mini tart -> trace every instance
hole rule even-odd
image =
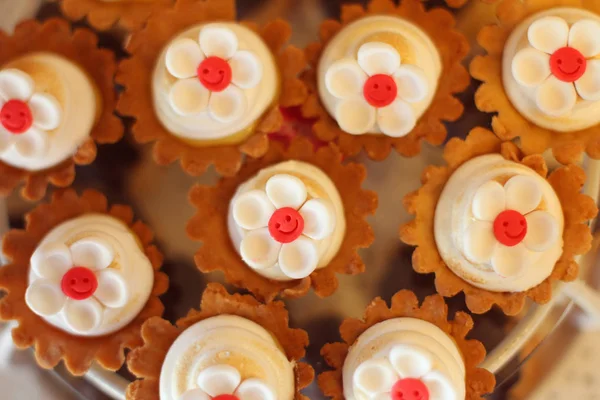
[[[298,106],[306,100],[307,90],[297,76],[306,66],[303,51],[286,44],[291,34],[291,28],[287,22],[276,20],[259,29],[251,23],[235,23],[235,2],[219,0],[196,1],[179,0],[174,7],[150,18],[146,27],[133,33],[125,48],[132,56],[120,63],[117,81],[125,87],[118,104],[118,112],[136,119],[132,129],[135,139],[141,143],[154,142],[154,160],[163,166],[179,159],[183,169],[192,176],[200,175],[213,163],[220,174],[231,177],[240,167],[244,156],[261,157],[269,148],[268,133],[277,132],[284,122],[279,107]],[[223,73],[217,82],[212,80],[211,72]]]
[[[363,165],[352,163],[342,166],[339,149],[332,145],[314,151],[312,143],[307,138],[297,137],[286,150],[281,143],[273,143],[265,156],[248,162],[235,177],[221,179],[216,186],[197,185],[191,189],[189,197],[197,212],[187,225],[188,236],[203,243],[195,256],[196,265],[202,272],[223,271],[227,282],[247,289],[259,298],[270,301],[279,294],[288,297],[299,297],[307,293],[311,286],[320,297],[330,296],[337,288],[338,284],[335,273],[355,275],[364,271],[365,266],[356,250],[368,247],[374,240],[373,231],[364,218],[376,211],[377,197],[374,192],[363,190],[360,186],[367,174]],[[234,244],[232,209],[234,198],[241,198],[241,194],[246,194],[254,182],[259,182],[262,189],[267,176],[275,176],[278,172],[285,175],[286,181],[290,178],[308,187],[308,198],[328,198],[335,207],[336,228],[346,229],[332,232],[336,244],[329,243],[327,263],[318,265],[307,277],[296,279],[265,274],[246,263]],[[309,225],[305,223],[303,235],[295,243],[305,243],[310,240],[305,237]],[[276,213],[266,215],[273,219],[282,209],[275,200]],[[275,250],[274,261],[283,256],[283,251]],[[310,195],[320,189],[332,195]],[[293,263],[296,258],[288,253],[286,257]],[[299,250],[296,256],[308,254],[303,250]],[[253,190],[263,197],[268,197],[259,190]],[[285,221],[280,219],[283,231],[286,226]],[[316,179],[328,181],[322,186]],[[269,235],[266,227],[262,229],[264,235]],[[293,209],[290,216],[296,218],[296,213]],[[319,263],[325,258],[320,252]],[[338,248],[331,252],[332,245]]]
[[[0,269],[0,288],[8,292],[0,301],[0,320],[14,320],[19,323],[12,331],[13,342],[20,348],[34,347],[38,364],[43,368],[52,369],[62,360],[73,375],[83,375],[95,361],[108,370],[118,370],[125,361],[124,351],[142,345],[140,326],[150,317],[162,315],[164,308],[158,297],[168,289],[168,277],[159,270],[164,257],[152,243],[153,232],[139,220],[134,222],[132,208],[122,205],[114,205],[109,208],[105,196],[93,190],[87,190],[79,197],[73,189],[55,192],[50,203],[39,206],[26,216],[26,230],[11,230],[4,236],[3,251],[10,263]],[[57,286],[44,279],[35,277],[37,270],[30,269],[30,264],[40,266],[40,260],[46,261],[44,275],[55,273],[63,260],[60,243],[70,245],[69,265],[74,266],[78,259],[83,261],[79,264],[90,266],[89,261],[101,259],[102,252],[97,253],[98,257],[85,259],[85,248],[98,248],[97,244],[109,241],[114,247],[114,258],[109,258],[110,266],[96,264],[97,270],[84,268],[71,268],[62,276],[62,291],[69,296],[64,305],[87,305],[100,302],[115,309],[104,309],[102,325],[110,323],[112,332],[97,332],[102,335],[93,335],[92,330],[80,335],[69,333],[60,315],[41,317],[28,304],[51,307],[54,303],[31,303],[33,295],[46,300],[48,293],[33,292],[32,283],[49,290]],[[98,277],[98,289],[111,287],[105,285],[116,274],[136,280],[144,289],[125,286],[135,295],[143,296],[140,291],[147,290],[144,295],[149,296],[145,305],[135,297],[128,304],[134,304],[139,313],[131,317],[131,312],[117,304],[121,299],[110,297],[110,293],[97,290],[85,299],[75,300],[75,295],[83,293],[82,279],[90,278],[90,270]],[[96,229],[99,221],[111,221],[106,231],[92,235],[84,235],[85,227],[76,230],[72,223],[83,219],[87,221],[93,220]],[[114,232],[114,225],[118,226],[120,239],[124,238],[136,249],[130,253],[118,253],[119,244],[109,237],[109,232]],[[84,309],[75,309],[75,315],[63,308],[60,312],[76,316],[71,321],[85,322],[84,318],[77,318],[77,311],[85,317]],[[68,243],[56,240],[57,236],[70,238]],[[137,263],[130,263],[130,254],[135,254]],[[78,270],[85,269],[89,275],[81,274]],[[122,319],[130,319],[130,323],[124,324]],[[87,328],[79,324],[74,324],[79,328]],[[124,282],[122,278],[112,282]],[[45,254],[49,257],[38,257]]]
[[[497,24],[484,27],[479,33],[478,41],[488,54],[476,57],[470,65],[471,76],[483,82],[475,94],[475,105],[482,111],[495,114],[492,125],[495,133],[504,140],[510,140],[519,136],[521,149],[526,155],[540,153],[549,148],[561,164],[577,163],[584,151],[592,158],[600,158],[600,121],[597,117],[600,106],[600,89],[597,85],[600,65],[598,60],[600,41],[596,32],[600,32],[600,3],[574,0],[547,1],[539,0],[504,0],[497,5]],[[577,74],[568,76],[559,69],[571,66],[571,62],[582,63],[573,65]],[[591,36],[596,39],[587,41]]]
[[[444,151],[446,167],[430,166],[423,171],[422,187],[404,198],[405,209],[416,218],[400,228],[400,237],[403,242],[416,247],[412,259],[414,270],[419,273],[435,273],[435,283],[437,292],[448,298],[464,291],[468,308],[475,313],[485,313],[496,303],[507,315],[514,315],[521,311],[527,297],[541,304],[545,303],[551,298],[553,281],[572,281],[578,275],[578,266],[574,256],[586,253],[590,249],[592,237],[587,222],[596,216],[597,208],[590,197],[580,193],[585,181],[585,172],[575,164],[558,168],[549,174],[544,158],[540,155],[523,156],[517,146],[510,142],[503,142],[491,132],[482,128],[475,128],[464,141],[454,138],[449,141]],[[525,221],[526,230],[508,231],[516,240],[509,243],[495,232],[501,222],[508,215],[505,226],[514,229],[514,223]],[[525,189],[532,190],[531,182],[535,183],[530,199],[537,198],[538,204],[530,204],[508,192],[520,187],[515,177],[525,181]],[[469,235],[471,226],[493,220],[493,232],[484,226],[479,237],[494,241],[476,241]],[[490,186],[497,198],[508,199],[500,205],[487,197],[475,196],[484,187]],[[524,252],[507,263],[506,253],[491,253],[499,248],[503,250],[513,249]],[[539,227],[548,228],[548,236],[540,234],[539,239],[546,238],[545,244],[535,242],[526,233],[540,233]],[[443,200],[446,211],[450,200],[453,215],[457,215],[455,224],[450,214],[437,213],[436,209]],[[484,205],[484,213],[492,213],[495,217],[481,216],[481,208],[475,203]],[[522,260],[530,260],[536,268],[525,268]],[[448,228],[466,235],[446,233]],[[515,220],[510,213],[520,215]]]
[[[341,13],[341,22],[329,19],[321,24],[320,41],[309,45],[305,51],[311,68],[303,76],[309,88],[309,97],[302,110],[305,117],[318,119],[313,128],[317,137],[324,141],[336,141],[344,155],[356,155],[363,147],[371,159],[381,160],[387,157],[392,147],[405,157],[419,154],[422,140],[438,145],[443,143],[447,133],[443,122],[456,120],[462,115],[463,105],[454,95],[464,90],[469,84],[468,71],[460,64],[470,48],[467,39],[454,28],[455,20],[450,12],[439,8],[427,11],[419,0],[402,1],[398,7],[390,0],[371,0],[366,9],[359,5],[343,5]],[[349,109],[352,102],[361,104],[362,113],[344,112],[353,125],[359,119],[356,115],[364,116],[362,127],[351,135],[349,128],[342,129],[333,115]],[[358,44],[343,45],[339,43],[352,35],[362,39]],[[375,25],[380,30],[368,35],[367,24]],[[389,92],[379,99],[377,90],[387,88]],[[340,53],[352,46],[356,47],[356,52]],[[388,121],[386,129],[380,128],[381,121]],[[386,33],[384,27],[399,34]],[[394,135],[381,134],[383,129]],[[410,36],[412,45],[404,38]],[[388,114],[378,117],[380,111]],[[343,74],[333,74],[334,69]],[[381,133],[365,133],[375,130]],[[335,96],[329,89],[335,89]],[[337,107],[341,104],[349,107]]]
[[[111,28],[116,24],[128,30],[139,29],[146,21],[152,12],[159,12],[166,7],[172,5],[175,0],[61,0],[61,8],[64,15],[68,18],[75,21],[79,20],[85,17],[90,25],[97,30],[106,30]]]
[[[314,369],[306,363],[298,362],[305,354],[305,349],[309,342],[307,333],[303,330],[290,328],[288,313],[283,303],[278,301],[263,305],[250,295],[229,294],[221,284],[210,283],[204,291],[199,310],[191,310],[186,317],[179,319],[174,326],[169,322],[157,317],[149,319],[142,327],[143,346],[132,351],[127,358],[128,369],[139,379],[129,385],[125,396],[129,400],[167,400],[158,393],[163,390],[165,378],[160,374],[170,372],[172,368],[164,365],[174,351],[172,346],[191,326],[197,333],[199,324],[207,324],[218,318],[226,317],[235,320],[244,319],[246,324],[251,323],[271,335],[271,341],[276,343],[279,351],[287,358],[286,368],[292,366],[295,385],[293,398],[297,400],[309,399],[299,392],[314,380]],[[242,349],[238,344],[246,342],[231,343],[231,352],[220,342],[213,347],[205,346],[208,351],[221,350],[228,355],[218,357],[227,364],[236,364],[236,357],[229,357]],[[258,374],[258,369],[251,371],[241,371],[242,378],[247,380],[246,374],[253,376]],[[231,330],[238,323],[224,324]],[[192,361],[198,360],[198,354],[194,353]],[[207,364],[219,364],[215,360]],[[261,360],[252,359],[250,363]],[[200,336],[192,336],[199,340]],[[223,341],[228,340],[223,336]],[[185,346],[187,351],[190,346]],[[267,375],[264,379],[270,379]],[[288,400],[283,398],[276,400]]]
[[[382,298],[375,298],[367,308],[362,319],[345,318],[340,327],[340,333],[344,342],[326,344],[321,350],[321,354],[329,366],[335,370],[321,373],[318,377],[318,384],[325,395],[334,400],[345,400],[364,399],[368,397],[350,397],[349,392],[355,393],[360,368],[364,373],[369,362],[373,368],[373,361],[385,362],[379,358],[389,351],[390,359],[396,359],[395,366],[405,367],[392,372],[393,376],[400,377],[400,381],[395,385],[389,398],[413,399],[413,391],[427,390],[422,384],[429,386],[435,375],[439,376],[445,373],[437,369],[456,367],[453,370],[445,371],[446,375],[453,375],[453,386],[461,386],[464,396],[456,395],[456,399],[481,399],[484,394],[493,392],[495,384],[494,374],[477,366],[484,360],[486,352],[482,343],[476,340],[467,340],[466,336],[473,327],[473,319],[465,312],[457,312],[453,320],[448,320],[448,308],[441,295],[433,295],[425,298],[421,306],[414,292],[403,290],[396,293],[392,298],[390,308]],[[423,361],[423,356],[436,361],[427,362],[423,365],[412,364],[408,361]],[[453,398],[438,393],[435,399]],[[452,364],[441,365],[437,360],[444,359]],[[464,377],[464,385],[458,374],[461,369]],[[406,389],[411,389],[407,396]],[[398,395],[404,393],[404,398]]]
[[[3,129],[7,136],[0,161],[0,194],[6,196],[24,181],[22,196],[29,200],[38,200],[44,196],[49,182],[58,187],[70,186],[75,176],[75,165],[87,165],[94,161],[97,151],[97,144],[114,143],[121,139],[123,132],[122,122],[114,114],[116,99],[113,78],[116,68],[114,54],[108,50],[98,49],[96,35],[89,30],[80,28],[72,30],[68,22],[58,19],[50,19],[42,23],[33,20],[24,22],[17,26],[12,37],[0,33],[0,68],[4,71],[16,71],[22,79],[19,83],[28,86],[34,97],[27,98],[22,94],[14,97],[27,101],[20,104],[29,106],[35,97],[42,104],[54,106],[65,106],[55,97],[58,91],[64,96],[72,94],[66,89],[77,90],[78,106],[82,107],[79,115],[51,114],[41,115],[44,120],[39,120],[33,115],[33,126],[41,138],[47,133],[50,137],[43,158],[37,154],[26,157],[16,151],[11,139],[23,139],[30,131],[17,135]],[[52,73],[58,73],[59,69],[53,64],[70,70],[64,73],[69,76],[72,82],[78,82],[75,88],[57,84]],[[21,109],[4,109],[11,99],[2,98],[3,110],[16,111]],[[66,103],[72,110],[75,106],[74,100]],[[75,136],[76,144],[67,134]],[[89,113],[89,119],[81,116]],[[28,159],[32,164],[27,169]],[[27,108],[27,112],[31,117],[31,110]],[[43,143],[33,140],[33,144]]]

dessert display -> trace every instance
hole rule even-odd
[[[308,138],[296,137],[287,149],[280,143],[273,143],[265,156],[248,162],[235,177],[221,179],[216,186],[196,185],[190,192],[190,201],[198,210],[187,226],[188,236],[203,243],[195,257],[196,264],[203,273],[222,269],[228,282],[247,289],[260,298],[269,301],[279,294],[290,297],[302,296],[312,287],[320,297],[331,295],[337,287],[336,273],[357,274],[364,271],[365,266],[356,252],[360,248],[368,247],[374,239],[372,230],[363,218],[375,212],[377,201],[375,193],[361,189],[360,185],[366,176],[363,165],[352,163],[342,166],[340,151],[332,145],[315,150]]]
[[[229,294],[221,284],[210,283],[204,291],[199,310],[192,310],[174,325],[158,317],[149,319],[142,327],[144,345],[132,351],[128,356],[128,368],[138,379],[128,386],[126,396],[128,400],[146,400],[241,399],[283,400],[308,399],[299,392],[313,381],[314,371],[309,365],[298,361],[305,355],[305,348],[308,344],[308,335],[302,329],[293,329],[288,326],[288,314],[282,302],[262,304],[250,295]]]
[[[125,47],[132,57],[121,62],[116,80],[125,88],[119,100],[118,109],[121,114],[137,119],[132,128],[134,138],[141,143],[154,142],[154,158],[160,164],[168,164],[179,160],[183,169],[191,175],[201,175],[212,163],[221,175],[233,175],[241,167],[244,156],[261,157],[269,147],[268,134],[279,130],[283,119],[279,107],[301,106],[306,97],[306,87],[296,76],[305,68],[303,51],[286,45],[292,30],[287,22],[276,20],[260,28],[250,23],[237,23],[234,2],[217,0],[199,1],[179,0],[173,7],[150,18],[144,28],[133,32]]]
[[[141,325],[148,318],[161,315],[164,307],[158,297],[167,290],[168,277],[158,270],[162,263],[162,255],[152,243],[152,231],[140,221],[134,222],[131,208],[121,205],[108,206],[106,198],[99,192],[87,190],[80,197],[72,190],[54,193],[50,203],[39,206],[26,216],[26,229],[12,230],[4,236],[3,253],[11,262],[0,269],[0,288],[8,293],[0,301],[0,320],[14,320],[18,323],[12,334],[15,345],[20,348],[34,347],[38,364],[44,368],[53,368],[62,360],[73,375],[83,375],[95,361],[108,370],[119,370],[125,359],[124,350],[139,346]]]
[[[115,58],[112,52],[97,48],[97,37],[93,32],[82,28],[72,29],[67,22],[59,19],[50,19],[44,22],[28,21],[19,24],[12,36],[0,35],[0,46],[3,50],[0,55],[0,193],[6,196],[23,183],[22,196],[29,200],[39,200],[45,194],[48,183],[60,187],[70,186],[75,176],[75,165],[87,165],[95,160],[98,144],[117,142],[123,135],[122,122],[113,114],[116,101],[113,78],[116,67]]]
[[[475,128],[464,141],[457,138],[450,140],[443,153],[448,166],[440,167],[429,166],[424,173],[423,186],[404,198],[406,210],[416,218],[400,228],[400,237],[405,243],[418,247],[413,254],[413,268],[420,273],[435,273],[437,292],[449,298],[464,291],[468,308],[474,313],[484,313],[496,303],[507,315],[515,315],[523,308],[526,296],[541,304],[547,302],[551,296],[553,282],[558,280],[569,281],[577,278],[578,264],[573,258],[590,250],[592,238],[588,221],[596,216],[598,210],[592,198],[580,192],[585,180],[585,173],[579,166],[571,165],[558,168],[549,173],[542,155],[524,156],[513,142],[503,142],[491,132],[482,128]]]
[[[306,50],[311,69],[303,75],[311,92],[303,108],[303,116],[316,119],[313,129],[316,136],[323,141],[336,141],[345,155],[356,155],[363,147],[370,158],[380,160],[386,158],[392,147],[405,157],[418,155],[422,140],[438,145],[447,137],[443,121],[454,121],[462,115],[463,106],[455,96],[469,85],[468,73],[461,63],[469,48],[467,39],[454,28],[454,17],[446,10],[438,8],[427,11],[421,1],[402,1],[398,7],[390,0],[371,0],[366,9],[359,5],[342,5],[341,21],[327,20],[321,24],[320,42],[310,44]]]
[[[600,5],[592,1],[583,6],[580,1],[572,0],[560,2],[560,8],[554,2],[526,0],[504,0],[497,7],[498,24],[483,28],[477,38],[487,52],[485,56],[476,57],[470,66],[472,76],[483,82],[475,96],[476,106],[483,111],[497,114],[493,119],[493,127],[496,134],[505,141],[518,137],[524,154],[537,154],[550,148],[558,161],[564,164],[579,162],[583,152],[594,158],[600,158],[600,120],[597,116],[600,109],[600,64],[597,58],[600,53]]]
[[[480,399],[494,389],[495,379],[493,374],[476,366],[484,359],[486,352],[484,346],[478,341],[465,339],[474,324],[469,314],[457,312],[453,321],[447,319],[448,310],[441,295],[427,296],[421,306],[415,294],[407,290],[401,290],[392,297],[390,308],[381,298],[374,299],[367,308],[362,319],[345,318],[339,329],[343,342],[326,344],[320,351],[326,362],[333,370],[321,373],[318,378],[319,385],[326,397],[335,400],[398,399],[418,400],[422,399],[439,400]]]

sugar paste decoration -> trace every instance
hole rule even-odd
[[[278,174],[271,177],[266,183],[265,190],[255,189],[240,195],[233,205],[233,217],[236,224],[243,229],[248,231],[241,243],[240,252],[244,261],[251,267],[257,269],[265,269],[278,265],[284,274],[293,279],[301,279],[311,274],[317,267],[319,260],[319,254],[316,241],[325,239],[331,235],[335,228],[336,220],[332,205],[329,200],[318,198],[308,198],[307,188],[302,180],[294,176],[286,174]]]
[[[35,92],[35,81],[26,73],[17,69],[5,69],[0,71],[0,154],[13,149],[24,158],[34,158],[42,156],[47,152],[49,143],[48,132],[54,130],[60,125],[62,114],[61,106],[55,97],[47,93],[41,93]]]
[[[334,62],[326,72],[325,83],[327,90],[335,97],[340,100],[335,109],[335,118],[342,129],[351,134],[359,135],[379,130],[388,136],[395,137],[406,136],[416,125],[416,117],[411,104],[423,100],[428,94],[429,86],[424,72],[416,65],[401,64],[401,56],[392,45],[380,42],[367,42],[360,47],[357,54],[357,60],[347,58]]]
[[[552,117],[561,117],[569,114],[579,99],[594,101],[600,100],[600,59],[595,59],[600,53],[600,23],[590,19],[582,19],[570,26],[564,19],[554,16],[539,18],[531,24],[527,32],[528,46],[520,50],[512,59],[512,74],[516,81],[523,86],[536,88],[535,98],[537,107],[545,114]]]
[[[373,358],[363,362],[356,369],[353,376],[353,385],[370,399],[381,400],[459,400],[451,380],[443,373],[435,369],[436,358],[426,349],[413,345],[394,345],[384,357]]]
[[[559,224],[549,212],[539,209],[542,199],[542,187],[534,177],[517,175],[511,178],[503,185],[496,181],[488,181],[478,188],[474,195],[471,207],[474,219],[466,230],[464,251],[467,258],[472,262],[490,264],[493,270],[502,277],[510,277],[518,275],[527,265],[533,262],[545,251],[550,249],[559,238]]]
[[[47,245],[40,252],[36,252],[31,260],[31,267],[36,276],[26,290],[25,299],[28,306],[33,312],[43,317],[49,317],[62,312],[66,323],[74,332],[87,333],[93,331],[101,324],[105,308],[122,308],[127,304],[129,297],[128,285],[119,271],[110,267],[116,256],[111,245],[101,238],[90,236],[75,242],[70,245],[55,242]]]
[[[177,80],[171,87],[169,95],[169,104],[176,113],[183,116],[193,115],[206,112],[215,120],[222,123],[229,123],[241,117],[247,109],[247,101],[243,90],[256,87],[262,79],[263,67],[258,57],[252,52],[238,49],[238,38],[232,30],[218,26],[204,27],[200,32],[198,41],[188,38],[178,39],[171,44],[166,53],[166,68]]]
[[[210,367],[201,371],[197,378],[197,388],[192,389],[184,393],[178,400],[252,400],[256,399],[267,400],[277,400],[272,389],[259,379],[253,378],[242,380],[240,372],[233,366],[223,364]]]

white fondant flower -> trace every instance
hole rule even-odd
[[[517,276],[527,264],[554,245],[559,237],[559,225],[555,218],[547,211],[537,210],[542,200],[542,189],[540,184],[534,177],[517,175],[509,179],[503,186],[495,181],[489,181],[477,189],[472,202],[472,212],[475,219],[467,229],[465,239],[465,256],[474,263],[490,263],[494,271],[504,277]]]
[[[26,73],[17,69],[5,69],[0,71],[0,154],[13,147],[22,156],[28,158],[36,158],[46,153],[48,146],[48,131],[54,130],[60,125],[62,114],[60,105],[54,96],[47,93],[35,93],[35,84],[32,78]]]
[[[285,275],[293,279],[301,279],[311,274],[319,263],[319,253],[316,241],[322,240],[330,236],[335,227],[335,216],[332,206],[328,200],[314,198],[307,201],[307,189],[303,181],[293,175],[280,174],[272,176],[267,182],[264,190],[257,189],[242,194],[233,203],[233,218],[238,226],[248,231],[240,244],[240,252],[245,262],[252,268],[263,269],[272,267],[277,264]]]
[[[409,133],[416,125],[416,117],[411,103],[419,102],[427,96],[429,88],[424,72],[416,65],[401,65],[401,56],[392,45],[379,42],[369,42],[359,47],[357,59],[343,59],[332,64],[327,71],[325,77],[326,90],[340,100],[335,107],[335,118],[342,129],[348,133],[357,135],[373,132],[377,125],[384,134],[393,137],[400,137]]]
[[[175,112],[184,116],[196,114],[207,111],[215,121],[226,123],[234,121],[243,115],[247,107],[247,101],[243,89],[249,89],[258,85],[262,78],[263,70],[261,62],[253,52],[238,49],[238,38],[232,30],[224,27],[211,25],[201,29],[198,42],[189,38],[179,39],[170,44],[166,53],[166,67],[170,74],[178,79],[171,89],[169,95],[169,102]]]
[[[393,398],[403,398],[410,399],[427,398],[431,400],[459,400],[456,390],[447,376],[434,368],[434,358],[430,352],[417,346],[401,345],[393,346],[386,357],[370,359],[360,364],[354,373],[353,380],[354,386],[372,400],[387,400]],[[392,393],[397,395],[392,397]]]
[[[89,237],[77,241],[68,246],[63,243],[51,243],[36,250],[31,259],[31,267],[36,277],[27,288],[25,296],[26,302],[30,309],[40,316],[49,317],[62,312],[66,324],[74,331],[83,333],[92,331],[102,323],[104,307],[120,308],[126,305],[129,297],[128,286],[120,272],[112,268],[107,268],[112,264],[115,255],[112,246],[101,238]]]
[[[240,373],[235,367],[227,365],[216,365],[201,371],[197,379],[197,388],[185,392],[178,400],[211,400],[223,395],[230,395],[239,400],[276,400],[275,394],[264,382],[259,379],[253,378],[242,380]]]
[[[536,105],[544,113],[550,116],[558,117],[568,114],[576,104],[578,96],[585,100],[595,101],[600,100],[600,59],[596,59],[600,52],[600,22],[588,19],[579,20],[571,26],[563,19],[559,17],[543,17],[532,23],[528,29],[528,38],[529,46],[519,51],[512,60],[512,73],[516,81],[523,86],[536,88]]]

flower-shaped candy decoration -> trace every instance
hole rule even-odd
[[[107,268],[114,262],[115,254],[111,244],[98,237],[88,237],[79,240],[68,246],[63,243],[50,243],[38,249],[31,258],[31,267],[36,279],[31,280],[26,292],[26,302],[30,309],[42,317],[52,317],[61,312],[68,327],[77,333],[90,333],[102,323],[104,308],[120,308],[127,304],[129,293],[127,284],[119,271],[113,268]]]
[[[278,265],[283,273],[291,279],[301,279],[311,274],[318,265],[320,255],[318,242],[329,237],[335,229],[335,215],[330,200],[318,198],[308,199],[307,188],[303,181],[293,175],[279,174],[271,177],[266,183],[265,190],[256,189],[242,194],[233,203],[233,218],[238,226],[248,231],[240,244],[240,252],[246,264],[255,269],[265,269]]]
[[[553,16],[540,18],[531,24],[527,33],[529,46],[519,51],[512,60],[512,73],[516,81],[523,86],[536,88],[535,96],[537,107],[544,113],[550,116],[558,117],[568,114],[576,104],[579,95],[583,100],[595,101],[600,100],[600,59],[595,59],[600,53],[600,22],[588,19],[579,20],[571,26],[562,18]]]
[[[534,177],[518,175],[511,178],[503,185],[495,181],[489,181],[477,189],[472,202],[472,212],[475,219],[467,229],[465,240],[465,255],[471,262],[490,264],[494,271],[504,277],[516,276],[529,263],[534,262],[545,251],[554,246],[559,238],[559,225],[553,215],[546,211],[538,209],[542,201],[542,188]]]
[[[47,93],[36,93],[34,80],[26,73],[17,69],[5,69],[0,72],[0,154],[13,149],[23,157],[34,158],[43,155],[48,147],[48,131],[54,130],[60,125],[62,112],[60,105],[54,96]]]
[[[392,137],[400,137],[409,133],[416,125],[416,117],[411,103],[416,103],[424,99],[428,94],[429,86],[423,70],[414,65],[401,65],[401,57],[394,47],[388,44],[379,42],[369,42],[360,47],[357,54],[357,60],[346,58],[331,64],[325,76],[325,83],[327,91],[340,100],[335,107],[335,118],[342,129],[351,134],[377,133],[377,127],[383,133]]]
[[[202,29],[199,35],[199,42],[188,38],[175,40],[169,47],[166,53],[166,67],[170,74],[178,79],[173,85],[169,94],[169,102],[174,111],[183,116],[199,114],[207,111],[214,120],[223,123],[228,123],[236,120],[243,115],[247,107],[246,95],[243,90],[256,87],[262,79],[262,63],[252,52],[238,49],[238,39],[235,33],[229,29],[217,26],[209,26]]]
[[[369,359],[358,366],[354,373],[353,379],[355,387],[369,399],[378,400],[459,400],[459,395],[454,388],[449,378],[443,373],[435,368],[435,357],[428,351],[417,346],[397,345],[392,347],[385,357]]]
[[[197,379],[198,388],[187,391],[178,400],[253,400],[257,399],[266,400],[276,400],[274,393],[265,383],[258,379],[254,378],[242,380],[240,373],[237,369],[229,365],[215,365],[200,372]]]

